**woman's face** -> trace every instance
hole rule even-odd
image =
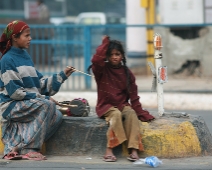
[[[13,41],[12,43],[14,47],[21,48],[26,48],[26,49],[30,46],[30,42],[32,38],[31,39],[30,28],[28,28],[26,29],[21,33],[20,37],[16,38],[17,37],[13,36]]]
[[[108,59],[111,64],[115,66],[120,65],[121,61],[122,61],[123,57],[120,51],[119,51],[115,49],[114,48],[111,52],[111,53]]]

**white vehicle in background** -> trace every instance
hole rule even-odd
[[[75,24],[76,16],[68,16],[64,17],[51,17],[50,19],[50,23],[55,25],[68,24]]]
[[[87,25],[94,24],[102,24],[100,25],[106,24],[106,15],[104,13],[100,12],[82,12],[84,13],[80,13],[77,17],[76,20],[76,24],[83,24]]]
[[[111,13],[95,12],[82,12],[84,13],[80,13],[77,17],[76,20],[76,24],[93,25],[97,25],[114,24],[123,24],[124,22],[124,18],[122,18],[119,14],[115,13]]]

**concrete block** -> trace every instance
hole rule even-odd
[[[91,116],[93,117],[64,117],[62,124],[58,130],[46,143],[46,154],[55,155],[94,155],[92,154],[100,155],[104,153],[106,146],[106,136],[107,126],[104,120]]]
[[[145,151],[139,153],[140,157],[155,156],[162,158],[179,158],[212,155],[212,136],[205,122],[201,116],[197,116],[178,114],[165,114],[161,117],[156,117],[156,120],[149,123],[145,122],[140,122],[140,130]],[[84,155],[91,156],[104,156],[106,145],[106,134],[108,126],[104,120],[94,116],[90,116],[88,117],[64,117],[61,125],[54,135],[44,144],[42,150],[44,154],[51,155],[76,156]],[[114,149],[114,154],[118,157],[127,156],[128,154],[126,142]],[[0,154],[3,154],[4,145],[0,140]]]
[[[142,141],[144,145],[145,151],[140,155],[143,157],[154,155],[163,158],[174,158],[193,157],[198,156],[211,155],[212,151],[212,137],[209,130],[206,125],[202,117],[189,115],[185,116],[178,114],[167,114],[154,121],[150,123],[142,123],[142,127],[141,132],[143,135]]]
[[[142,139],[145,151],[138,154],[142,157],[150,156],[154,155],[163,158],[175,158],[190,157],[208,155],[212,154],[212,137],[203,119],[199,116],[195,116],[187,115],[187,116],[172,114],[166,114],[161,117],[149,123],[141,122],[140,124]],[[94,116],[90,117],[64,117],[63,123],[58,130],[46,143],[46,155],[64,155],[75,156],[73,155],[103,156],[105,151],[106,145],[106,133],[108,127],[104,120],[98,118]],[[128,155],[126,144],[122,144],[116,148],[114,152],[117,157],[124,156]]]

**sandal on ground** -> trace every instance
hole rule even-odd
[[[107,155],[103,157],[105,162],[114,162],[118,159],[113,155]]]
[[[20,155],[16,152],[9,152],[8,154],[4,155],[2,159],[11,160],[18,160],[22,159],[22,156]]]
[[[131,154],[126,158],[130,161],[134,161],[133,162],[139,159],[139,157],[134,156],[136,155]]]
[[[36,152],[30,152],[24,155],[22,155],[22,158],[26,160],[35,160],[39,161],[42,160],[46,160],[46,157],[41,154],[42,153]]]

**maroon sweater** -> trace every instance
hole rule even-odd
[[[124,66],[121,66],[117,68],[112,67],[109,62],[105,62],[106,58],[105,54],[108,46],[109,40],[105,39],[102,44],[97,48],[96,53],[93,57],[92,60],[92,70],[95,76],[95,78],[97,85],[98,96],[96,110],[98,116],[101,117],[106,113],[108,109],[112,107],[116,107],[121,111],[122,111],[124,106],[130,106],[134,109],[137,114],[138,118],[142,121],[148,121],[153,119],[155,118],[151,115],[150,115],[148,111],[142,109],[141,103],[139,102],[139,98],[137,88],[137,86],[135,82],[135,77],[129,69],[130,79],[130,92],[128,96],[127,89],[127,79],[126,72]]]

